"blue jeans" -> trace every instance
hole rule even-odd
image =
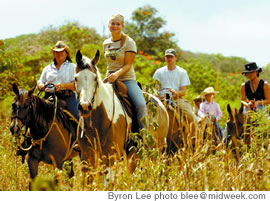
[[[136,80],[125,80],[127,81],[123,81],[123,82],[127,88],[127,93],[135,107],[135,108],[137,115],[137,119],[140,130],[142,128],[145,128],[144,124],[141,122],[141,118],[145,116],[146,104],[143,94],[141,90],[137,84]]]
[[[255,110],[256,111],[261,111],[265,109],[266,107],[260,104],[258,104]],[[248,112],[249,110],[249,108],[247,107],[245,107],[245,112]]]
[[[70,96],[56,96],[60,99],[61,99],[65,100],[66,104],[67,104],[65,109],[67,109],[78,121],[79,119],[79,114],[78,103],[76,98],[75,93],[71,93],[73,94]],[[45,96],[43,98],[47,99],[50,95],[51,96],[53,95],[50,93],[45,93]]]
[[[65,100],[67,104],[67,106],[66,107],[69,112],[78,120],[79,120],[79,116],[78,103],[76,97],[74,92],[72,96],[67,96],[69,97],[65,98]]]
[[[219,123],[216,122],[216,125],[220,131],[220,135],[222,136],[218,136],[222,138],[220,139],[223,139],[223,130],[221,126],[220,127]]]

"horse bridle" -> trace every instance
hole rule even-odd
[[[90,116],[91,114],[91,110],[92,110],[95,99],[96,93],[97,93],[97,89],[99,85],[98,81],[98,77],[96,73],[96,76],[94,80],[96,84],[93,95],[91,99],[90,106],[89,104],[90,110],[90,111],[88,115],[86,116]],[[83,117],[82,115],[79,121],[79,127],[83,128],[82,129],[81,134],[81,138],[83,137],[84,125]],[[112,122],[114,117],[115,109],[114,93],[114,89],[113,92],[113,112],[112,116],[113,114],[112,120],[108,128],[110,128],[112,126]],[[95,130],[92,128],[92,124],[90,127],[91,130]],[[77,132],[77,137],[78,135],[78,130]],[[80,127],[81,122],[82,124]]]
[[[16,109],[16,114],[11,116],[11,120],[15,119],[15,123],[14,126],[18,126],[19,128],[19,132],[16,132],[12,134],[16,137],[16,141],[21,150],[25,151],[29,151],[32,147],[32,143],[29,147],[25,148],[23,147],[21,141],[20,143],[20,132],[24,126],[25,128],[25,133],[23,134],[21,134],[24,138],[30,137],[32,138],[30,134],[30,129],[27,125],[29,120],[27,120],[27,115],[23,118],[19,116],[19,109],[18,105]],[[31,101],[27,109],[29,113],[33,107],[33,101]],[[18,119],[21,123],[21,124],[20,128],[17,123]],[[19,142],[17,142],[17,139],[19,139]]]
[[[94,80],[96,84],[93,95],[91,99],[90,106],[89,104],[90,110],[92,110],[95,99],[96,93],[97,93],[97,89],[99,85],[97,78],[97,74]],[[78,91],[76,88],[76,85],[73,86],[75,86],[75,90]],[[78,93],[78,96],[80,96],[80,93]]]
[[[11,116],[11,120],[15,119],[16,122],[18,118],[19,121],[20,119],[20,121],[23,126],[19,128],[22,129],[24,125],[25,126],[27,127],[26,123],[27,124],[29,120],[27,120],[27,114],[24,118],[19,116],[19,110],[20,110],[18,106],[16,109],[16,114]],[[31,101],[27,109],[28,109],[28,112],[32,110],[31,109],[33,108],[33,101]],[[15,132],[14,135],[15,136],[17,136]]]

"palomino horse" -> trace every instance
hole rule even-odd
[[[132,119],[126,113],[114,91],[112,84],[108,83],[103,83],[98,69],[96,65],[99,59],[99,51],[97,51],[95,56],[92,60],[82,55],[80,51],[78,51],[76,56],[77,68],[76,66],[75,85],[78,96],[79,108],[81,115],[80,123],[84,129],[82,131],[78,136],[78,143],[81,149],[81,156],[84,156],[91,165],[95,166],[97,157],[107,160],[104,163],[108,165],[111,163],[110,159],[120,158],[125,151],[124,146],[128,139],[132,124]],[[169,125],[168,115],[164,106],[158,99],[149,94],[148,93],[149,98],[157,105],[155,112],[148,110],[150,116],[148,120],[149,128],[147,128],[155,133],[153,133],[157,148],[158,147],[162,147],[165,141],[168,131],[168,123]],[[155,120],[158,126],[154,127],[153,122]]]
[[[167,138],[167,153],[174,153],[180,148],[190,148],[193,150],[194,146],[195,148],[196,133],[198,130],[198,126],[196,121],[195,123],[195,118],[193,121],[178,105],[180,104],[176,101],[174,101],[172,97],[171,97],[167,94],[164,100],[163,98],[162,101],[166,107],[169,117],[169,130]]]
[[[27,160],[31,179],[33,179],[38,173],[38,166],[40,161],[51,164],[60,169],[62,168],[64,161],[70,159],[73,150],[71,147],[76,138],[76,133],[77,123],[70,119],[73,117],[58,108],[56,104],[34,95],[33,94],[35,87],[28,91],[24,90],[19,90],[16,84],[13,84],[12,88],[16,95],[13,103],[12,104],[12,113],[10,129],[11,133],[15,135],[16,139],[21,138],[20,134],[23,126],[25,126],[25,134],[22,136],[26,139],[30,139],[30,144],[28,148],[23,148],[20,144],[20,148],[30,155]],[[74,175],[72,167],[69,177]]]

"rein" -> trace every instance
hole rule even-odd
[[[49,129],[43,138],[37,139],[39,140],[34,140],[30,133],[31,141],[31,145],[27,148],[23,148],[21,144],[22,143],[19,143],[19,147],[24,151],[28,151],[34,146],[38,145],[40,146],[40,150],[42,149],[43,141],[44,143],[47,139],[52,130],[52,129],[54,125],[57,129],[57,130],[61,136],[66,146],[68,147],[68,145],[61,130],[56,122],[57,104],[57,98],[55,95],[55,103],[54,114],[52,122]],[[30,128],[28,127],[27,126],[24,137],[28,136],[30,132]],[[11,118],[19,118],[15,116],[14,116]],[[25,126],[25,123],[24,124]]]
[[[35,141],[32,137],[32,144],[33,146],[38,145],[40,145],[40,149],[42,149],[42,145],[45,140],[46,142],[46,140],[50,133],[54,125],[55,125],[57,129],[63,138],[63,135],[58,125],[56,124],[58,123],[55,123],[57,108],[57,96],[55,96],[55,104],[54,113],[53,120],[49,129],[45,136],[43,138],[36,140]]]

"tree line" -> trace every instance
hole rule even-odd
[[[177,64],[187,70],[192,84],[188,89],[186,98],[190,101],[199,94],[205,88],[211,86],[220,91],[217,100],[221,104],[221,109],[225,112],[226,105],[229,101],[232,105],[239,106],[240,92],[240,85],[245,80],[241,74],[244,64],[248,62],[245,58],[235,57],[226,57],[221,54],[213,54],[195,53],[181,49],[176,38],[174,33],[165,30],[166,21],[160,16],[158,11],[150,5],[146,5],[133,11],[131,20],[126,21],[124,32],[129,35],[136,41],[138,52],[134,63],[137,79],[147,89],[156,94],[152,86],[156,84],[152,77],[156,69],[166,65],[164,61],[164,51],[169,48],[173,48],[177,50],[179,58]],[[79,48],[83,54],[91,58],[97,49],[101,50],[103,41],[107,36],[98,34],[94,28],[80,25],[78,22],[68,22],[63,25],[56,27],[50,26],[42,30],[36,34],[30,34],[22,35],[4,40],[0,40],[0,99],[2,108],[10,102],[12,94],[10,87],[10,82],[17,82],[21,88],[29,88],[33,86],[38,79],[44,67],[52,61],[51,49],[58,40],[62,40],[66,42],[72,51],[72,60],[75,61],[75,53]],[[104,57],[102,50],[99,65],[100,72],[104,75],[106,70],[106,63]],[[262,70],[266,73],[262,74],[263,78],[270,81],[270,63]]]

